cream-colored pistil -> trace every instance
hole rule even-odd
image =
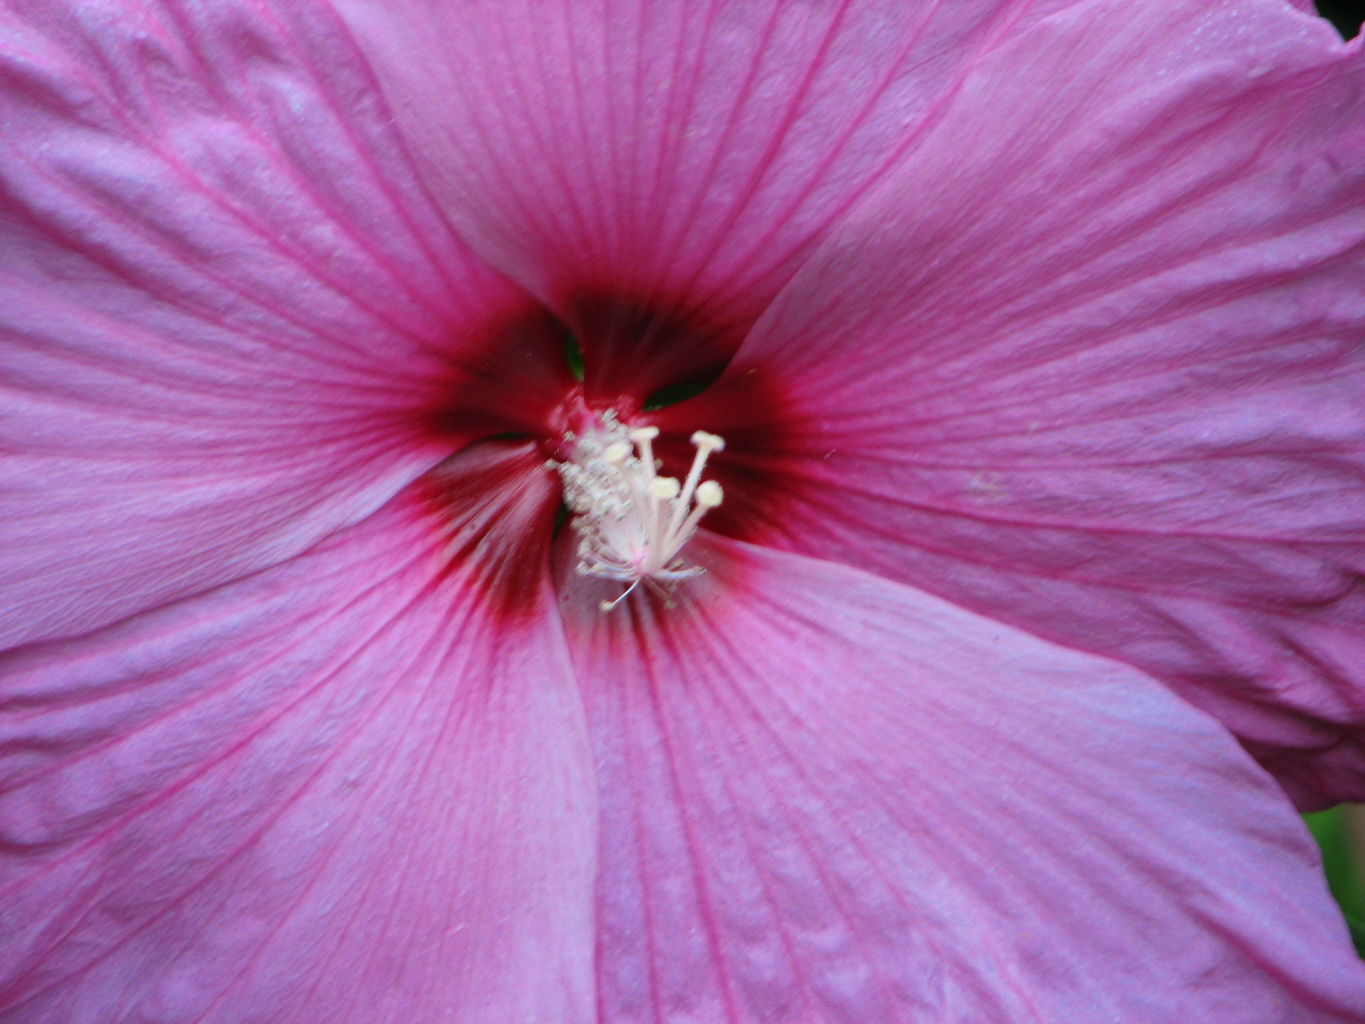
[[[700,478],[710,455],[724,448],[721,437],[698,430],[691,439],[697,451],[685,480],[659,475],[651,444],[658,435],[657,427],[629,429],[607,412],[599,429],[568,439],[574,446],[569,460],[549,463],[562,477],[566,505],[573,514],[572,526],[580,536],[578,573],[629,584],[614,600],[601,602],[603,610],[611,610],[643,582],[659,589],[703,573],[702,568],[685,564],[680,553],[694,535],[704,514],[722,503],[723,491],[717,482]]]

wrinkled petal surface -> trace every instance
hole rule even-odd
[[[544,572],[525,600],[530,616],[513,626],[479,596],[495,566],[452,568],[448,558],[472,520],[439,531],[421,508],[402,501],[277,569],[81,639],[13,653],[1,664],[5,712],[0,747],[0,900],[0,1020],[28,1024],[98,1024],[153,1020],[210,1024],[413,1024],[419,1022],[591,1021],[595,800],[582,715]],[[502,460],[516,486],[485,492],[486,508],[515,532],[553,509],[542,487],[524,485],[527,470],[540,478],[538,459],[520,451]]]
[[[1056,15],[992,54],[972,75],[927,138],[803,269],[737,358],[728,386],[764,378],[782,393],[782,435],[773,448],[749,453],[748,468],[775,478],[770,505],[749,510],[772,542],[901,578],[1070,646],[1120,657],[1162,678],[1228,723],[1307,803],[1365,797],[1365,347],[1365,66],[1358,43],[1344,48],[1326,24],[1273,1],[1231,5],[1098,3]],[[730,437],[722,417],[679,405],[677,412]],[[739,467],[747,457],[735,443],[726,458]]]
[[[680,586],[673,609],[642,599],[599,613],[600,583],[577,584],[564,602],[573,655],[585,692],[601,787],[598,971],[603,1022],[924,1022],[966,1024],[1142,1021],[1146,1024],[1312,1024],[1365,1020],[1365,976],[1320,878],[1315,849],[1284,795],[1218,725],[1131,668],[1059,647],[860,571],[722,540],[709,551],[710,576]]]
[[[259,5],[132,2],[45,2],[9,3],[0,17],[0,460],[0,646],[79,632],[273,563],[369,511],[442,456],[414,426],[415,412],[433,404],[482,330],[504,307],[525,299],[458,247],[416,180],[362,59],[317,7],[286,25]]]
[[[619,306],[633,299],[649,310],[697,316],[712,335],[736,338],[755,319],[821,232],[879,178],[898,153],[915,142],[984,53],[1062,1],[956,0],[952,3],[907,4],[897,0],[698,2],[691,0],[480,0],[450,4],[424,0],[344,0],[340,5],[372,59],[404,134],[464,238],[485,258],[526,286],[602,348],[579,305],[585,293],[604,288]],[[588,373],[611,376],[614,352],[589,351]],[[652,329],[648,316],[630,326],[637,333]]]

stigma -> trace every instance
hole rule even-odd
[[[722,503],[724,491],[716,481],[701,479],[708,459],[725,446],[721,437],[698,430],[690,439],[697,450],[685,479],[660,475],[652,444],[659,432],[657,427],[626,428],[612,412],[606,412],[596,429],[566,438],[572,453],[569,459],[547,463],[561,474],[565,502],[573,517],[570,524],[579,536],[577,573],[628,584],[615,599],[600,603],[604,612],[613,609],[642,583],[666,594],[679,581],[702,575],[703,568],[686,563],[681,554],[705,514]]]

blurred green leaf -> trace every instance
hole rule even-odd
[[[1345,808],[1339,807],[1304,815],[1304,819],[1319,845],[1329,888],[1341,907],[1357,950],[1365,958],[1365,870],[1365,851],[1354,845]]]
[[[577,339],[573,334],[566,332],[563,341],[563,356],[574,379],[580,382],[584,380],[585,370],[584,358],[581,347]]]

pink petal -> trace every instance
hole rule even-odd
[[[469,520],[441,528],[404,500],[298,558],[246,580],[84,638],[16,653],[2,663],[7,712],[0,752],[0,898],[7,922],[0,962],[0,1017],[32,1024],[106,1024],[118,1020],[388,1024],[590,1020],[595,798],[582,714],[544,571],[524,596],[524,617],[513,623],[477,596],[483,577],[502,570],[485,556],[452,569],[443,550],[464,545]],[[495,551],[531,531],[546,537],[555,494],[534,453],[499,455],[505,486],[485,495]]]
[[[907,4],[897,0],[857,0],[836,4],[760,2],[505,0],[489,3],[341,0],[359,41],[371,55],[401,126],[460,231],[483,256],[524,284],[574,324],[590,345],[597,326],[586,303],[599,290],[641,303],[646,311],[630,330],[647,330],[659,314],[687,315],[733,344],[793,271],[810,245],[936,117],[939,107],[986,51],[1063,1],[963,0],[941,4]],[[605,360],[589,358],[591,375]]]
[[[270,564],[366,513],[446,453],[414,424],[490,325],[524,298],[459,248],[419,186],[361,59],[328,23],[283,26],[255,5],[130,2],[114,4],[27,3],[0,18],[0,448],[0,645],[85,630]]]
[[[787,434],[749,459],[772,477],[773,502],[749,517],[771,525],[771,542],[876,570],[1074,647],[1122,658],[1164,679],[1227,722],[1306,802],[1365,797],[1365,557],[1365,288],[1365,73],[1359,43],[1344,48],[1326,24],[1277,2],[1114,4],[1047,21],[996,52],[976,70],[929,137],[805,267],[733,365],[732,381],[759,378],[781,392]],[[728,424],[677,408],[724,435]]]
[[[598,969],[603,1022],[932,1021],[936,1024],[1139,1021],[1149,1024],[1313,1024],[1364,1020],[1365,975],[1323,886],[1314,848],[1282,793],[1218,725],[1130,668],[1058,647],[860,571],[722,540],[709,551],[710,576],[680,586],[674,608],[634,596],[608,615],[596,611],[599,585],[580,583],[565,601],[571,647],[584,690],[601,785]]]

